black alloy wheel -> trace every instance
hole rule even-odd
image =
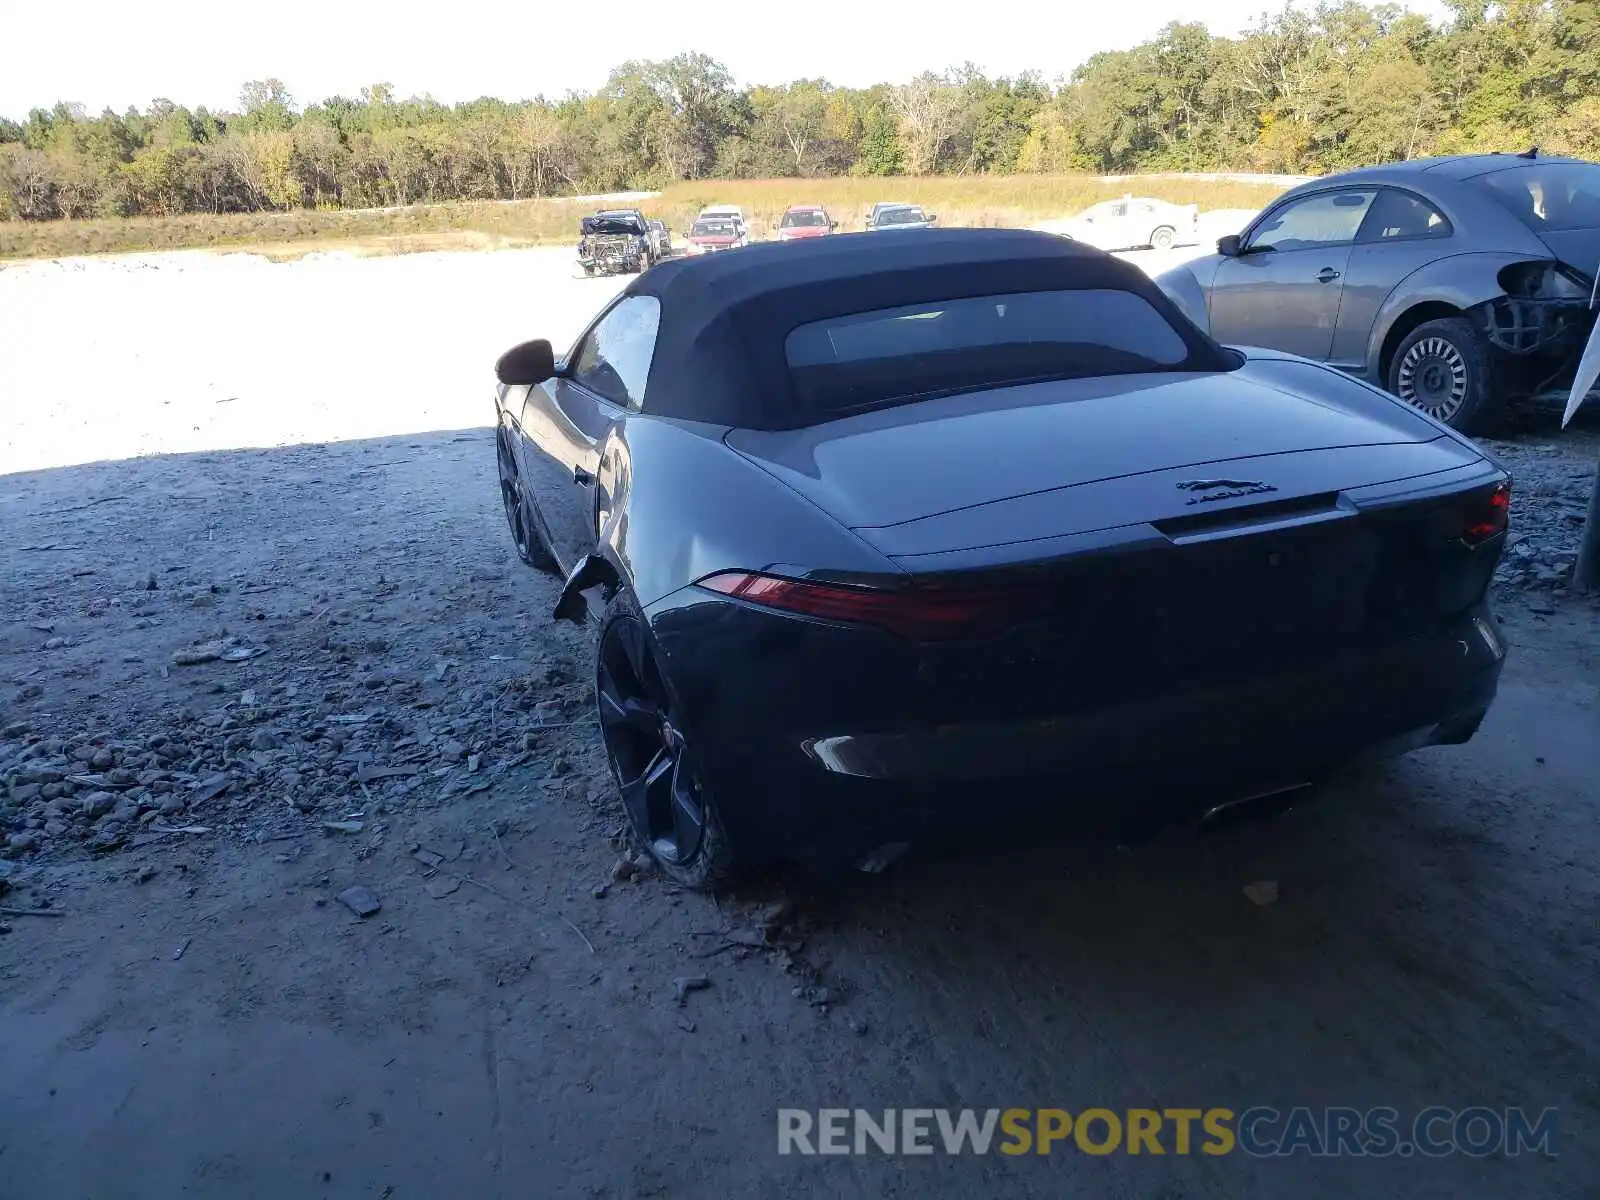
[[[499,479],[505,516],[518,558],[526,565],[542,570],[552,569],[555,564],[530,517],[530,511],[523,496],[520,475],[503,431],[496,436]]]
[[[614,605],[602,628],[597,658],[596,696],[603,742],[629,820],[640,841],[669,873],[692,884],[700,883],[719,842],[711,807],[697,777],[690,748],[681,727],[675,723],[673,703],[650,648],[642,617],[636,611]]]

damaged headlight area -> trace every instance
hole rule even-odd
[[[1477,307],[1488,339],[1500,350],[1520,357],[1559,351],[1577,340],[1577,335],[1586,334],[1593,320],[1589,310],[1594,282],[1567,265],[1550,261],[1515,264],[1500,271],[1499,281],[1506,293]]]

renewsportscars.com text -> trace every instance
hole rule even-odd
[[[1062,1109],[778,1109],[778,1151],[780,1155],[949,1154],[1047,1155],[1055,1152],[1097,1155],[1221,1155],[1333,1157],[1555,1155],[1558,1112],[1547,1108],[1534,1115],[1518,1109],[1428,1107],[1405,1119],[1396,1108],[1275,1108],[1260,1106],[1236,1111],[1228,1108],[1107,1109],[1090,1108],[1074,1112]]]

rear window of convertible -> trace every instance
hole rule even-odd
[[[1120,290],[1084,289],[983,296],[920,304],[830,318],[794,328],[785,342],[786,360],[800,401],[820,414],[836,415],[959,392],[1058,379],[1188,369],[1191,349],[1166,318],[1142,296]]]

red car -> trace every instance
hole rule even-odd
[[[731,218],[703,217],[696,220],[690,230],[687,239],[686,252],[692,256],[731,249],[744,245],[746,240],[741,226]]]
[[[832,233],[837,227],[837,223],[830,218],[821,205],[796,205],[787,209],[780,221],[777,230],[777,240],[786,241],[823,236]]]

